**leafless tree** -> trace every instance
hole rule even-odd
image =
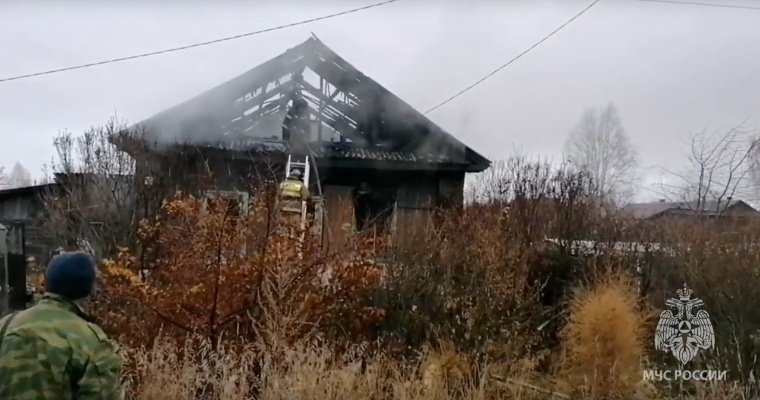
[[[129,244],[134,238],[137,223],[135,209],[134,160],[114,144],[116,140],[129,134],[124,124],[112,120],[104,126],[90,129],[77,138],[68,132],[62,132],[53,140],[57,155],[51,166],[58,185],[43,196],[47,209],[46,228],[57,236],[53,239],[57,246],[85,248],[99,254],[111,254],[117,246]]]
[[[500,202],[509,201],[508,195],[510,192],[509,182],[513,179],[512,173],[516,167],[515,163],[526,161],[527,156],[522,151],[515,149],[512,155],[506,159],[498,160],[494,161],[490,167],[484,171],[477,174],[466,176],[464,192],[465,202],[469,204],[474,203],[479,203]]]
[[[45,185],[50,184],[54,182],[54,178],[48,166],[48,164],[44,164],[42,168],[41,169],[41,174],[39,178],[34,180],[34,184],[39,185]]]
[[[23,187],[32,185],[32,178],[30,173],[23,165],[18,162],[16,162],[7,179],[9,187],[14,188]]]
[[[0,166],[0,189],[1,189],[5,188],[8,183],[8,178],[6,174],[3,166]]]
[[[634,194],[633,187],[636,181],[637,154],[625,131],[617,109],[614,104],[610,103],[602,108],[591,108],[585,111],[579,123],[571,132],[565,143],[565,151],[569,162],[575,167],[586,171],[592,179],[592,186],[591,191],[599,200],[619,204],[631,198]]]
[[[700,213],[710,212],[720,215],[731,205],[731,200],[740,197],[747,199],[753,194],[752,172],[756,164],[759,141],[741,124],[723,131],[711,131],[705,130],[690,133],[684,142],[688,149],[687,157],[688,165],[682,173],[664,169],[665,173],[674,178],[675,183],[660,184],[664,193],[683,201],[690,207]]]
[[[78,136],[63,131],[53,140],[57,155],[51,165],[55,183],[42,198],[46,204],[47,216],[42,222],[46,230],[54,233],[52,247],[83,248],[104,256],[112,256],[119,246],[136,246],[140,220],[156,215],[165,200],[179,190],[188,195],[203,196],[218,185],[208,170],[208,160],[204,160],[198,147],[185,148],[181,143],[158,150],[145,139],[146,132],[129,129],[125,123],[113,119],[103,126],[93,128]],[[230,172],[227,180],[238,177],[236,173]],[[259,176],[260,180],[268,180],[271,176]],[[191,156],[194,161],[191,167],[188,163]]]

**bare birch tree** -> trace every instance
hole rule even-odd
[[[0,166],[0,189],[4,189],[7,186],[8,182],[8,178],[6,174],[3,166]]]
[[[610,103],[603,108],[591,108],[585,111],[579,123],[571,132],[565,143],[565,151],[570,163],[577,168],[584,170],[588,173],[593,181],[591,191],[599,200],[619,204],[631,198],[634,193],[633,187],[636,182],[637,154],[625,131],[617,109],[614,104]]]
[[[32,185],[32,178],[30,173],[23,165],[18,162],[16,162],[7,179],[9,187],[13,188],[24,187]]]
[[[708,132],[707,129],[689,134],[685,141],[688,149],[687,155],[688,165],[682,173],[664,169],[667,174],[675,178],[675,183],[661,184],[664,192],[685,202],[690,207],[699,213],[711,212],[720,216],[731,204],[731,200],[741,197],[747,198],[753,195],[752,174],[757,158],[759,140],[752,137],[751,133],[741,124],[722,131]]]

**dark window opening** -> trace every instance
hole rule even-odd
[[[354,203],[357,231],[368,231],[374,229],[376,233],[383,234],[389,232],[391,218],[395,201],[396,192],[396,188],[374,187],[364,184],[354,189]]]
[[[226,213],[229,217],[236,218],[241,216],[242,212],[240,202],[232,199],[224,199],[226,209]]]
[[[222,215],[226,215],[228,219],[240,216],[241,212],[239,203],[236,199],[224,198],[215,198],[209,200],[209,210],[213,212]]]
[[[249,211],[248,197],[246,193],[242,192],[209,192],[207,195],[205,205],[208,211],[221,216],[225,216],[226,225],[232,227],[236,227],[243,219]]]

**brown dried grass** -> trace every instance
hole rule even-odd
[[[637,385],[642,378],[642,363],[645,353],[646,328],[647,316],[640,306],[634,280],[626,274],[618,272],[605,272],[597,282],[578,289],[569,303],[567,323],[563,331],[562,377],[577,391],[596,396],[630,395],[635,392]]]
[[[389,313],[377,326],[359,322],[355,315],[335,322],[338,327],[348,326],[344,321],[357,322],[363,330],[377,330],[376,338],[396,341],[396,347],[372,345],[383,350],[371,356],[349,356],[333,342],[311,342],[303,339],[313,332],[295,334],[293,327],[307,323],[301,316],[319,314],[293,312],[270,301],[261,306],[262,316],[254,321],[267,346],[226,348],[195,344],[179,349],[169,342],[160,342],[148,349],[131,351],[130,399],[138,399],[397,399],[548,399],[552,390],[571,395],[573,399],[665,399],[659,391],[667,388],[641,381],[641,369],[652,328],[630,275],[608,273],[577,289],[563,308],[567,288],[587,277],[586,265],[620,263],[621,269],[634,270],[633,255],[606,254],[594,260],[576,260],[566,248],[555,248],[544,243],[542,238],[580,238],[594,232],[603,242],[627,241],[664,243],[680,249],[673,258],[654,254],[647,271],[652,282],[647,292],[653,306],[661,308],[663,295],[687,279],[719,319],[728,314],[736,322],[715,324],[720,346],[731,346],[734,329],[741,340],[759,326],[755,313],[758,249],[743,242],[760,230],[733,236],[685,228],[678,232],[661,232],[657,226],[642,225],[614,217],[598,220],[562,174],[554,178],[540,171],[526,169],[504,182],[512,182],[507,189],[516,194],[507,208],[500,200],[443,215],[444,223],[405,261],[410,264],[387,272],[385,285],[370,304]],[[695,387],[691,399],[748,399],[747,388],[731,382]],[[745,374],[755,365],[742,367],[736,360],[751,360],[754,349],[736,346],[735,354],[721,349],[720,366],[739,365]],[[537,331],[547,321],[560,321],[547,311],[565,310],[566,320],[561,329],[559,349],[551,340],[556,336]],[[543,297],[557,298],[557,303],[543,304]],[[402,358],[417,353],[413,361]],[[442,341],[456,345],[435,346]]]
[[[231,400],[261,399],[266,400],[336,400],[340,399],[471,400],[512,399],[523,400],[556,399],[598,400],[615,398],[630,399],[665,399],[650,385],[638,382],[625,393],[614,397],[609,393],[576,393],[571,397],[545,381],[529,382],[516,370],[512,370],[514,375],[505,377],[490,372],[499,368],[499,363],[475,366],[466,356],[451,349],[431,351],[421,363],[406,363],[379,356],[366,360],[366,365],[349,357],[338,357],[328,346],[317,343],[302,343],[291,347],[277,356],[277,361],[253,349],[243,351],[221,348],[213,352],[209,346],[186,347],[180,351],[169,341],[158,341],[154,348],[129,352],[135,361],[130,374],[128,400],[182,400],[186,399]],[[718,385],[701,387],[691,399],[747,399],[746,389],[736,384],[726,383]],[[619,375],[619,367],[602,375]],[[254,373],[255,367],[262,360],[261,373]]]

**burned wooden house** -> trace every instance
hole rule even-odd
[[[311,192],[320,195],[326,218],[323,222],[334,232],[345,231],[346,226],[362,230],[373,220],[392,230],[397,235],[412,235],[433,208],[461,205],[465,173],[484,171],[491,162],[468,147],[376,82],[363,74],[314,36],[301,44],[237,77],[189,100],[159,113],[138,124],[148,145],[138,157],[138,171],[145,168],[146,179],[153,181],[160,175],[182,180],[196,173],[210,172],[217,178],[215,183],[221,190],[245,193],[250,177],[270,174],[275,180],[282,179],[284,165],[293,145],[293,128],[288,122],[300,118],[304,142],[312,159]],[[182,154],[182,160],[169,162],[167,154]]]

